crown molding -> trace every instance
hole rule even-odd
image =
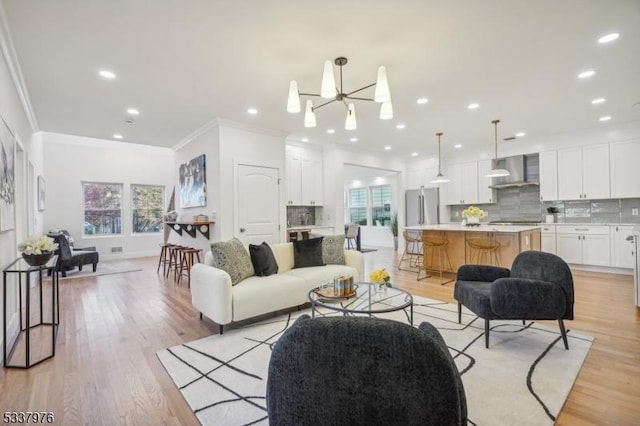
[[[205,133],[213,129],[221,127],[227,127],[268,136],[286,138],[290,133],[280,130],[261,127],[238,122],[218,117],[206,123],[202,126],[194,131],[171,148],[176,151],[184,147]]]
[[[17,57],[9,29],[4,9],[0,2],[0,47],[15,88],[27,119],[33,133],[39,132],[39,128],[35,114],[31,104],[29,95]]]

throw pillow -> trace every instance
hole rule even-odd
[[[334,264],[345,265],[344,246],[345,236],[343,233],[338,235],[328,235],[324,237],[322,245],[323,257],[323,261],[327,264]]]
[[[323,237],[297,241],[293,241],[294,268],[299,268],[315,266],[324,266],[322,254],[322,245]]]
[[[229,274],[233,285],[235,285],[244,279],[254,275],[254,269],[249,254],[239,239],[235,238],[229,241],[211,243],[211,251],[213,258],[213,266],[223,270]]]
[[[256,276],[269,276],[278,272],[278,265],[272,250],[270,246],[265,241],[262,244],[258,245],[249,244],[249,251]]]

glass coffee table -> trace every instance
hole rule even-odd
[[[374,284],[362,282],[354,283],[357,287],[354,296],[348,297],[324,296],[321,292],[325,294],[320,287],[314,289],[309,292],[309,299],[311,303],[312,313],[313,318],[318,307],[324,308],[338,312],[342,312],[344,316],[359,314],[364,314],[368,315],[398,311],[403,310],[408,313],[408,321],[413,326],[413,298],[411,294],[404,290],[395,287],[387,288],[381,291],[376,290]]]

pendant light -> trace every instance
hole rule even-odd
[[[311,100],[307,100],[306,103],[305,113],[304,124],[305,127],[316,127],[316,123],[315,114],[313,110],[313,105]]]
[[[324,62],[324,67],[322,79],[320,97],[327,99],[334,98],[337,94],[335,80],[333,70],[332,62],[328,60]]]
[[[288,94],[287,111],[290,113],[300,113],[301,109],[299,94],[297,83],[294,79],[290,83],[289,96]]]
[[[443,134],[442,132],[435,133],[438,138],[438,173],[432,183],[443,183],[450,182],[450,179],[447,178],[442,174],[441,169],[441,141],[440,139]]]
[[[491,122],[494,124],[495,132],[495,157],[493,167],[493,169],[484,176],[490,178],[496,177],[509,176],[510,174],[509,170],[498,168],[498,153],[497,146],[498,148],[497,131],[497,124],[501,121],[496,119]]]
[[[348,105],[348,110],[345,125],[345,129],[348,130],[356,130],[357,128],[355,109],[355,105],[352,103]]]

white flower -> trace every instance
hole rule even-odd
[[[54,243],[53,239],[44,235],[38,236],[31,236],[24,241],[18,245],[18,250],[28,255],[31,254],[41,254],[44,252],[51,252],[58,248],[58,244]]]

